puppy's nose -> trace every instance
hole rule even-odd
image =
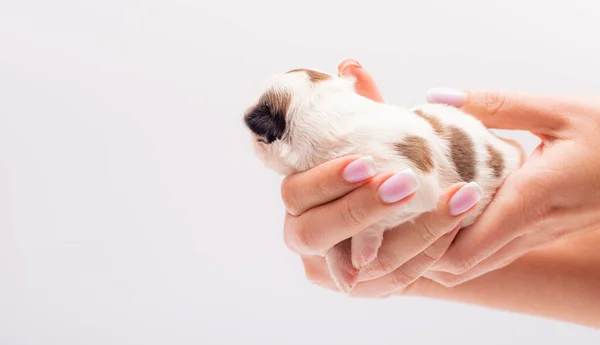
[[[249,111],[245,116],[244,120],[247,127],[255,134],[260,137],[264,137],[267,143],[271,143],[276,140],[281,138],[285,132],[286,126],[285,115],[280,113],[271,111],[270,107],[265,104],[259,104]]]

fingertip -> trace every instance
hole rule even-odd
[[[464,220],[477,206],[483,194],[478,184],[474,182],[469,183],[463,182],[453,184],[440,196],[437,209],[435,213],[440,220],[444,220],[445,224],[451,224],[451,229],[446,234],[456,234],[461,228]]]
[[[351,58],[348,58],[344,60],[338,65],[338,72],[340,76],[344,75],[348,75],[349,72],[350,71],[346,69],[351,66],[362,68],[362,65],[355,59]]]
[[[381,201],[387,204],[394,204],[398,202],[405,202],[407,198],[414,194],[420,187],[420,183],[416,175],[412,169],[406,169],[394,174],[385,180],[378,188],[378,195]]]
[[[467,92],[459,89],[449,88],[433,88],[426,91],[426,96],[427,102],[432,103],[438,103],[450,105],[456,107],[461,107],[465,105],[467,101],[468,96]]]
[[[363,67],[357,60],[350,58],[343,61],[338,67],[339,74],[340,76],[351,77],[356,80],[355,85],[356,92],[362,96],[377,102],[384,103],[383,98],[371,75]]]
[[[466,213],[474,208],[483,196],[483,191],[479,185],[475,182],[470,182],[459,189],[450,199],[447,205],[449,214],[452,216],[466,215]]]
[[[439,204],[442,205],[446,205],[454,194],[467,184],[467,182],[459,182],[454,184],[449,187],[440,195],[439,200]]]
[[[345,165],[345,166],[342,172],[342,176],[347,182],[352,183],[356,183],[361,182],[372,177],[376,175],[378,171],[374,160],[371,156],[367,156],[356,159]]]

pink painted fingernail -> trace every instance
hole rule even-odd
[[[373,176],[377,173],[377,169],[373,158],[369,156],[370,157],[363,157],[356,160],[346,166],[342,174],[345,180],[351,183],[359,182],[364,180]]]
[[[483,197],[483,192],[479,185],[475,182],[471,182],[464,186],[458,191],[453,195],[449,202],[449,211],[452,216],[455,216],[461,214],[470,209]]]
[[[443,88],[433,88],[428,90],[426,94],[428,102],[433,103],[439,103],[451,105],[457,107],[459,107],[465,104],[467,96],[465,92],[461,90],[457,89]]]
[[[393,203],[403,199],[415,192],[420,186],[417,178],[414,172],[410,169],[406,169],[394,175],[386,180],[379,188],[379,196],[384,203]]]

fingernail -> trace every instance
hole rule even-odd
[[[428,102],[433,103],[441,103],[451,105],[457,107],[463,106],[466,101],[467,96],[465,92],[461,90],[457,89],[441,88],[433,88],[428,90],[426,94]]]
[[[350,58],[351,59],[347,59],[347,64],[350,65],[351,65],[362,68],[362,66],[356,59]]]
[[[483,194],[482,190],[478,184],[474,182],[470,182],[453,195],[449,202],[449,211],[452,216],[455,216],[463,213],[471,208],[482,198]]]
[[[386,180],[379,188],[379,195],[382,201],[386,203],[393,203],[405,198],[414,192],[419,188],[419,183],[415,174],[411,169],[406,169],[394,175]]]
[[[345,73],[348,69],[348,67],[353,66],[358,68],[362,68],[362,66],[357,60],[353,59],[346,59],[344,62],[344,64],[341,71],[341,74],[345,74]]]
[[[362,181],[373,176],[377,173],[377,169],[374,161],[372,157],[368,156],[369,157],[363,157],[356,160],[346,166],[342,174],[345,180],[351,183]]]

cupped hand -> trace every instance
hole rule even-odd
[[[559,97],[518,94],[514,93],[433,89],[428,94],[429,101],[449,104],[460,108],[481,120],[488,128],[529,131],[541,139],[541,143],[520,169],[508,177],[487,209],[473,225],[461,230],[451,247],[425,276],[449,288],[505,266],[529,251],[551,244],[561,239],[595,229],[600,223],[600,97]]]
[[[364,229],[387,216],[400,204],[408,200],[413,194],[403,195],[399,198],[390,197],[389,193],[403,190],[402,183],[409,183],[400,176],[390,179],[394,172],[376,172],[367,157],[348,156],[329,161],[310,170],[292,175],[284,179],[282,186],[282,197],[287,210],[284,228],[285,244],[302,258],[308,279],[322,286],[343,291],[355,296],[374,297],[384,296],[402,290],[422,276],[444,253],[452,242],[462,221],[476,205],[480,197],[479,187],[473,184],[459,183],[452,186],[440,197],[437,209],[422,216],[413,223],[407,223],[395,229],[387,231],[376,259],[359,272],[352,267],[350,252],[350,238]],[[339,73],[356,78],[357,92],[378,102],[383,102],[381,95],[371,77],[362,67],[352,60],[346,60],[339,67]],[[328,255],[337,255],[345,261],[346,271],[342,282],[333,279],[325,258]],[[398,200],[390,203],[383,200]]]

